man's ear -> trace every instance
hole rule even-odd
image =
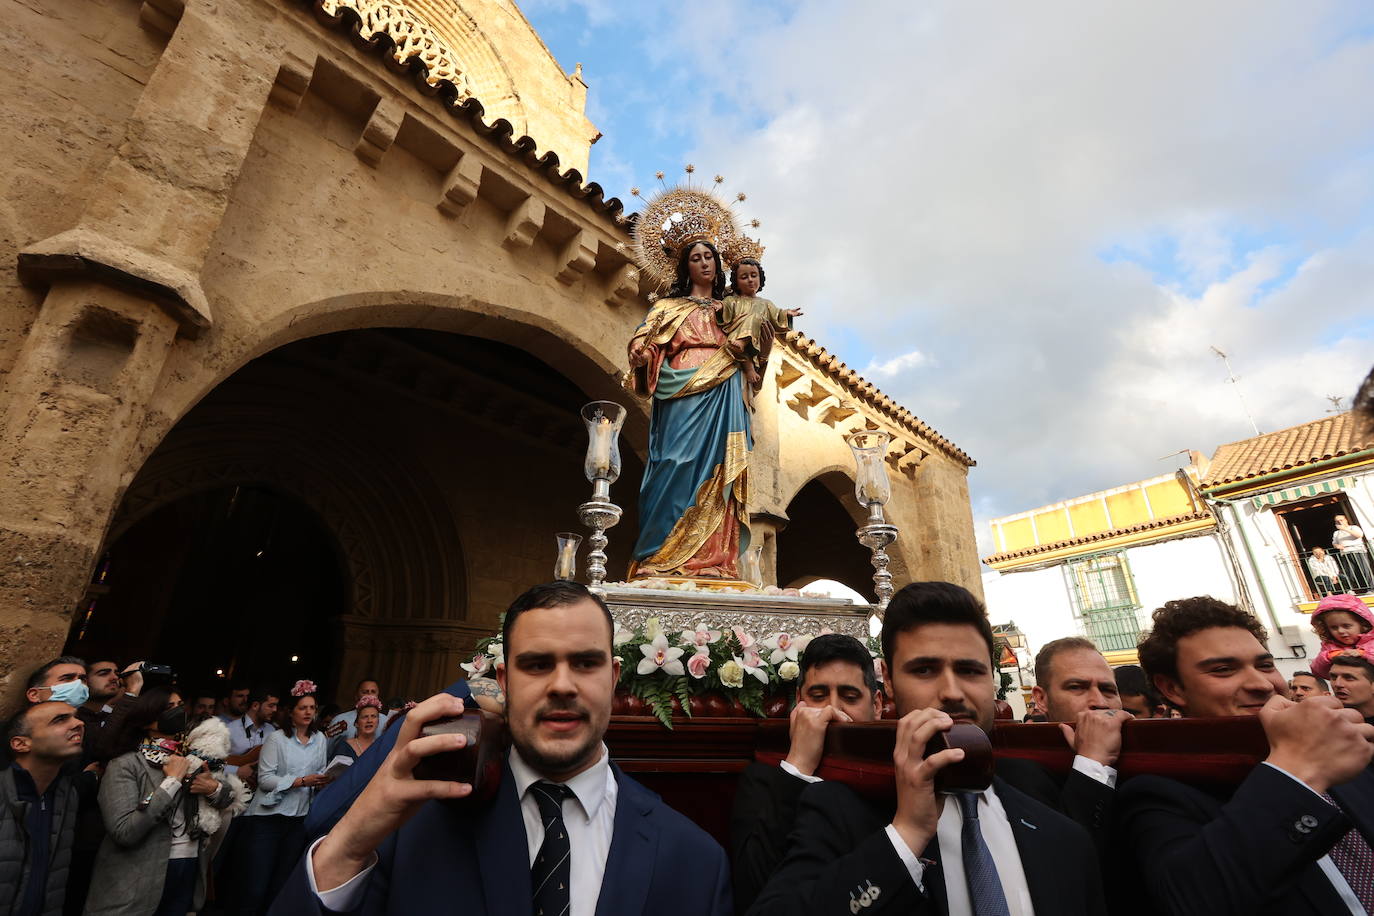
[[[507,682],[507,671],[505,662],[499,662],[494,668],[495,678],[503,693],[508,693]]]
[[[15,736],[9,740],[9,747],[12,753],[16,755],[28,753],[31,749],[31,736]]]
[[[1157,691],[1172,704],[1182,710],[1186,711],[1186,693],[1180,684],[1172,678],[1163,674],[1155,674],[1152,679]]]
[[[619,683],[622,667],[622,659],[618,656],[612,656],[613,686]]]
[[[1037,684],[1033,686],[1031,691],[1032,699],[1043,713],[1048,713],[1048,704],[1047,693],[1044,688]]]
[[[41,694],[42,690],[51,688],[39,687],[35,687],[26,689],[26,698],[30,704],[36,704],[43,701]]]

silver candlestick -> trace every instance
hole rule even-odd
[[[619,477],[621,466],[618,437],[626,417],[625,408],[613,402],[597,401],[583,406],[581,415],[588,432],[588,447],[584,464],[585,475],[593,487],[592,498],[578,507],[579,519],[592,531],[587,566],[589,586],[593,591],[601,592],[606,578],[607,544],[606,530],[618,523],[623,510],[610,500],[610,485]]]
[[[856,462],[855,493],[860,504],[868,513],[868,522],[857,530],[856,535],[860,543],[872,552],[871,562],[875,570],[874,577],[877,615],[882,616],[893,594],[892,578],[889,568],[890,558],[886,550],[896,539],[899,529],[886,520],[883,506],[890,500],[891,491],[884,460],[885,454],[890,438],[887,433],[871,430],[860,430],[847,438]]]

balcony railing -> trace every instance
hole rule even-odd
[[[1103,652],[1135,648],[1138,643],[1141,631],[1140,625],[1135,608],[1115,608],[1117,609],[1087,611],[1082,614],[1082,620],[1086,636],[1096,644],[1099,650]]]
[[[1335,551],[1328,552],[1327,556],[1335,559],[1338,573],[1334,581],[1324,576],[1319,577],[1313,573],[1308,562],[1311,556],[1311,551],[1303,551],[1296,554],[1285,551],[1276,554],[1275,559],[1279,566],[1290,598],[1294,604],[1315,602],[1326,595],[1349,592],[1360,588],[1359,571],[1350,569]]]

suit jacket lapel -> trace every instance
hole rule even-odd
[[[1059,897],[1055,890],[1062,863],[1056,861],[1055,842],[1042,831],[1038,815],[1022,803],[1023,795],[999,778],[994,780],[994,787],[1005,811],[1015,839],[1032,902],[1037,912],[1054,912]]]
[[[931,901],[936,913],[948,913],[948,902],[946,881],[938,839],[933,839],[920,856],[934,864],[924,868],[922,884],[926,895]]]
[[[613,834],[596,909],[596,916],[615,916],[645,912],[657,851],[659,828],[649,816],[653,806],[653,796],[623,774],[619,767],[612,763],[612,769],[617,781],[617,795]],[[679,863],[682,868],[689,868],[691,863]]]
[[[474,838],[488,914],[493,916],[532,916],[532,889],[530,885],[528,843],[513,774],[507,762],[504,767],[497,797],[478,822]]]

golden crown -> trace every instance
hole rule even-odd
[[[729,248],[721,253],[729,267],[733,269],[743,260],[748,259],[761,260],[766,249],[760,242],[745,235],[740,234]]]
[[[720,252],[723,260],[738,243],[739,235],[731,206],[706,189],[691,186],[690,178],[696,167],[689,165],[684,169],[689,177],[686,186],[667,188],[647,200],[636,186],[630,193],[646,203],[634,227],[634,249],[635,259],[645,277],[662,289],[674,282],[679,257],[684,248],[701,241],[709,242]],[[717,174],[713,182],[718,186],[725,180]],[[663,171],[655,175],[662,182]],[[737,199],[744,200],[742,193]]]

